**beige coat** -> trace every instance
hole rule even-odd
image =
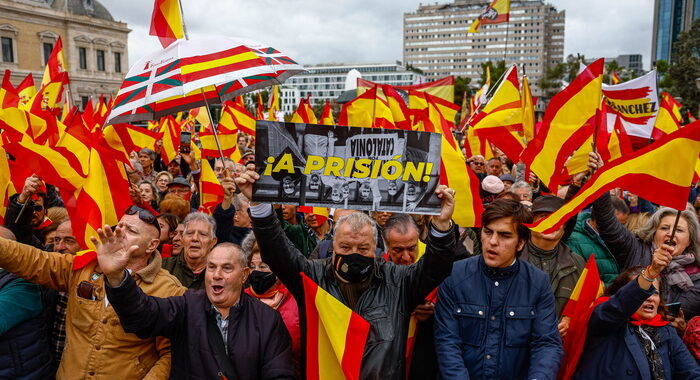
[[[111,305],[105,305],[105,277],[97,266],[97,260],[93,260],[81,268],[75,269],[73,263],[76,256],[51,252],[45,252],[29,246],[0,238],[0,266],[29,281],[68,293],[68,300],[66,320],[66,344],[56,379],[168,379],[171,363],[170,342],[163,337],[144,339],[123,331],[119,319]],[[157,253],[146,267],[132,274],[138,286],[148,295],[163,297],[182,295],[186,290],[177,279],[161,268],[161,258]],[[84,281],[94,284],[95,301],[78,297],[78,285]]]

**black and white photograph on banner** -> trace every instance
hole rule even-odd
[[[321,207],[430,214],[438,214],[440,202],[434,192],[439,183],[441,138],[437,133],[411,131],[392,129],[369,128],[258,121],[256,127],[256,167],[262,178],[255,183],[254,200],[261,202],[294,204]]]

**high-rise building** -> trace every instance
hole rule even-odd
[[[0,0],[0,37],[2,44],[2,54],[0,58],[0,70],[10,69],[12,73],[11,80],[15,86],[30,73],[34,75],[37,91],[41,82],[46,63],[59,36],[62,40],[69,78],[72,104],[83,105],[90,99],[103,95],[107,96],[116,95],[125,74],[128,70],[128,28],[126,23],[115,21],[109,11],[97,0]]]
[[[654,61],[663,60],[671,63],[673,52],[673,44],[677,41],[679,34],[689,29],[693,21],[700,16],[700,0],[655,0],[654,7],[654,19],[652,39],[652,53],[651,58],[653,67]]]
[[[522,65],[533,86],[533,93],[539,96],[539,90],[536,85],[549,66],[564,61],[564,31],[565,11],[559,11],[554,7],[540,0],[530,1],[511,1],[509,23],[482,25],[479,33],[466,34],[473,20],[479,16],[489,4],[489,0],[455,0],[451,4],[421,4],[416,12],[404,13],[403,56],[405,64],[422,69],[430,80],[449,75],[468,77],[474,81],[478,80],[482,72],[481,64],[490,61],[494,62],[505,59],[506,63]]]
[[[382,64],[325,64],[304,66],[308,72],[296,75],[286,80],[280,97],[282,110],[286,113],[293,112],[296,108],[300,98],[309,96],[311,105],[327,100],[332,101],[337,99],[346,89],[346,78],[351,71],[358,72],[363,79],[379,83],[399,86],[412,85],[424,81],[423,75],[408,70],[399,62]],[[355,88],[355,83],[351,83],[349,88]]]

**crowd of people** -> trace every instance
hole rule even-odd
[[[250,160],[254,155],[252,141],[242,135],[238,143],[248,165],[214,158],[211,163],[225,196],[211,213],[199,211],[200,164],[186,151],[167,164],[151,148],[135,152],[128,172],[132,202],[116,226],[103,226],[92,239],[96,250],[83,252],[57,190],[34,175],[27,177],[21,192],[10,198],[0,236],[0,379],[300,379],[319,369],[306,366],[307,325],[301,272],[370,324],[360,369],[360,379],[556,379],[564,358],[563,340],[571,331],[571,316],[562,315],[590,256],[594,256],[606,291],[591,307],[584,346],[573,379],[700,379],[700,196],[700,187],[691,189],[687,209],[680,212],[655,205],[621,189],[603,195],[553,233],[532,232],[527,226],[559,210],[587,181],[583,172],[559,189],[547,189],[533,174],[496,151],[496,157],[470,156],[467,164],[479,180],[484,211],[480,217],[481,228],[459,226],[452,221],[455,209],[468,206],[455,203],[455,190],[441,185],[435,191],[441,203],[439,216],[333,209],[328,217],[299,211],[295,205],[254,203],[252,186],[260,178]],[[603,165],[599,157],[592,152],[588,166],[592,172]],[[417,321],[415,333],[409,338],[410,321]]]

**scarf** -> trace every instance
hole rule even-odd
[[[285,298],[286,290],[283,285],[279,284],[274,286],[273,286],[265,293],[261,295],[256,294],[252,288],[253,287],[248,287],[249,294],[258,299],[265,304],[273,309],[277,309],[282,303]]]
[[[636,326],[644,326],[661,327],[666,325],[671,322],[664,320],[660,314],[657,314],[653,317],[649,319],[644,319],[635,312],[632,316],[630,323]]]
[[[633,329],[634,333],[637,337],[642,347],[649,364],[649,369],[653,380],[665,380],[664,373],[663,362],[657,348],[655,343],[659,341],[659,327],[640,320],[638,327]],[[661,315],[657,315],[648,321],[656,320]],[[637,325],[634,321],[630,323]],[[661,323],[657,321],[656,323]]]
[[[685,254],[681,254],[675,257],[664,271],[663,273],[663,277],[666,283],[670,286],[677,285],[681,290],[685,292],[693,288],[694,284],[689,275],[685,270],[685,267],[695,262],[695,256],[689,252]]]

